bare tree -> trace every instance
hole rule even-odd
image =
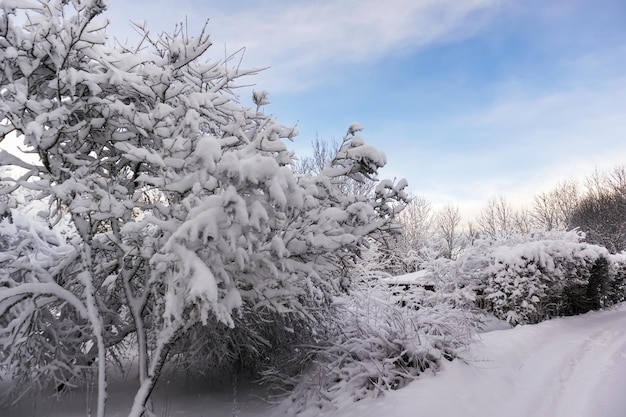
[[[617,166],[612,169],[609,173],[608,177],[609,185],[617,192],[623,195],[626,195],[626,166],[622,165],[621,166]]]
[[[597,196],[589,195],[582,199],[570,218],[570,225],[572,228],[577,227],[585,233],[586,241],[604,246],[612,253],[620,252],[626,249],[626,197],[618,193],[614,193],[610,194],[606,193]]]
[[[462,236],[460,232],[461,216],[458,207],[451,204],[446,204],[437,214],[436,218],[437,230],[443,241],[443,257],[450,259],[454,259],[457,251],[461,244]]]
[[[520,233],[531,233],[535,228],[533,219],[532,212],[525,208],[517,210],[513,212],[513,230]]]
[[[626,195],[626,166],[617,166],[605,173],[601,172],[596,169],[593,174],[589,175],[585,180],[586,194],[596,197],[605,194],[619,194]]]
[[[305,156],[296,161],[294,169],[295,171],[305,175],[319,175],[327,168],[335,163],[334,159],[343,145],[334,139],[330,140],[323,139],[316,135],[312,142],[313,152],[311,156]],[[337,179],[338,185],[346,195],[363,195],[368,196],[372,194],[376,183],[375,178],[369,178],[365,175],[354,177],[343,176]]]
[[[312,155],[300,157],[295,164],[295,171],[304,174],[311,174],[315,175],[320,174],[338,152],[340,145],[335,139],[329,140],[322,139],[317,135],[311,142],[313,152]]]
[[[573,228],[577,227],[585,233],[587,241],[605,246],[610,251],[614,253],[626,250],[626,169],[622,166],[615,168],[607,173],[601,173],[596,170],[593,174],[586,178],[585,183],[586,191],[568,215],[568,227]]]
[[[477,219],[478,230],[483,234],[492,238],[496,238],[503,235],[507,235],[515,231],[514,220],[514,211],[511,205],[504,196],[499,196],[499,197],[489,200],[488,204],[480,213]]]
[[[433,212],[431,204],[421,195],[411,196],[411,201],[403,211],[397,217],[398,222],[402,225],[403,231],[403,235],[402,239],[403,245],[406,249],[418,249],[423,246],[428,236],[432,235],[433,221]]]
[[[395,219],[400,228],[401,233],[397,235],[393,241],[387,242],[386,248],[390,258],[395,259],[392,263],[393,267],[390,272],[395,273],[402,273],[411,272],[419,268],[422,261],[422,254],[423,250],[429,243],[433,235],[434,227],[434,216],[431,204],[422,196],[411,195],[410,200],[404,209],[395,216]]]
[[[466,230],[465,234],[467,243],[469,246],[473,245],[476,240],[480,238],[480,231],[476,224],[472,221],[468,221],[466,226]]]
[[[568,226],[568,220],[581,197],[581,192],[578,183],[572,180],[567,180],[560,183],[550,192],[538,194],[534,198],[534,203],[532,213],[535,223],[537,227],[546,230],[565,230]]]

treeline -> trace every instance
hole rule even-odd
[[[464,221],[457,206],[451,203],[436,211],[425,198],[417,195],[398,217],[404,231],[396,250],[404,255],[405,272],[414,270],[424,258],[423,253],[435,254],[454,260],[463,249],[471,246],[476,239],[485,238],[497,239],[519,234],[530,234],[548,231],[566,231],[577,230],[583,233],[585,242],[603,246],[612,254],[618,253],[626,249],[626,167],[618,166],[607,172],[594,172],[579,182],[571,179],[564,180],[551,190],[533,196],[531,207],[515,207],[504,195],[492,198],[474,219]]]

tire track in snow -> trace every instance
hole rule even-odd
[[[529,415],[552,417],[607,417],[598,410],[598,395],[594,393],[596,388],[605,384],[605,376],[615,368],[618,363],[626,364],[626,355],[622,355],[626,350],[626,313],[622,311],[616,311],[600,320],[591,320],[587,326],[578,329],[579,338],[574,337],[570,342],[576,347],[560,358],[555,358],[558,364],[557,372],[540,385],[544,387],[543,392],[534,404],[539,404],[536,410],[529,410]],[[553,342],[562,346],[562,340]],[[595,324],[597,328],[585,328]],[[538,375],[542,375],[539,369]],[[626,371],[624,367],[619,367]]]

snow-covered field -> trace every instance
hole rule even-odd
[[[383,415],[398,417],[419,415],[437,417],[624,417],[626,412],[626,304],[622,304],[617,308],[607,311],[589,313],[583,316],[556,319],[536,325],[519,326],[513,329],[494,331],[482,334],[480,340],[467,352],[468,362],[455,361],[444,364],[442,370],[435,375],[424,375],[404,389],[389,393],[377,399],[348,404],[343,408],[324,416],[361,417],[377,417]],[[236,393],[237,402],[233,403],[233,389],[229,382],[213,387],[202,386],[192,381],[173,381],[161,386],[155,393],[154,410],[158,416],[207,417],[211,416],[274,417],[282,416],[280,408],[262,401],[264,393],[256,389],[240,387]],[[83,399],[78,394],[73,401],[55,404],[42,400],[35,402],[30,400],[20,405],[19,409],[0,410],[0,416],[12,417],[31,416],[69,417],[85,415]],[[113,388],[109,400],[109,416],[124,416],[123,404],[128,404],[132,390],[129,381]]]

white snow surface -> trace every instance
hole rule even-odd
[[[420,286],[427,285],[435,285],[435,279],[431,271],[425,270],[419,270],[417,271],[397,276],[382,278],[381,277],[380,282],[389,285],[416,285]]]
[[[442,370],[435,375],[421,377],[402,390],[391,392],[378,399],[354,404],[337,414],[343,417],[413,416],[448,417],[626,417],[626,396],[623,391],[626,384],[626,305],[622,304],[615,310],[589,313],[584,316],[561,318],[534,325],[519,326],[513,329],[481,334],[481,340],[468,351],[469,363],[458,361],[443,364]]]
[[[626,303],[611,310],[591,313],[581,316],[555,319],[535,325],[529,325],[481,334],[480,339],[467,352],[468,361],[445,362],[437,374],[425,374],[401,390],[390,392],[380,398],[345,404],[338,410],[319,415],[313,410],[308,410],[300,416],[347,417],[411,416],[448,417],[620,417],[626,416],[626,396],[623,391],[626,384]],[[175,381],[161,381],[154,395],[154,409],[158,415],[189,417],[205,416],[272,417],[285,416],[281,406],[272,406],[259,398],[267,396],[259,388],[241,387],[235,394],[227,382],[220,387],[203,387],[186,380]],[[54,404],[42,399],[11,410],[0,408],[0,416],[23,416],[44,414],[51,417],[84,415],[84,399],[77,393],[62,404]],[[129,399],[132,382],[112,384],[108,403],[109,409],[108,416],[124,416],[124,405]],[[232,400],[234,393],[237,397],[236,404]]]

